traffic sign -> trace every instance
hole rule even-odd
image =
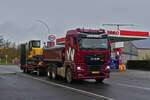
[[[50,47],[54,47],[55,46],[55,42],[48,41],[47,44],[48,49]]]
[[[53,41],[57,38],[56,37],[55,35],[49,35],[48,38],[48,40]]]

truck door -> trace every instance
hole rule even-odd
[[[74,55],[75,51],[74,46],[74,40],[75,39],[71,38],[68,40],[67,40],[66,44],[67,42],[66,47],[66,60],[69,61],[74,61]]]

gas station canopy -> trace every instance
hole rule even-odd
[[[119,31],[115,30],[107,30],[106,32],[110,38],[111,40],[111,42],[117,42],[130,41],[137,40],[148,39],[149,35],[149,32],[134,31],[120,30]]]
[[[139,40],[148,39],[149,35],[149,32],[135,31],[121,30],[106,30],[106,35],[107,33],[111,41],[112,42],[119,42],[128,41]],[[60,44],[62,43],[62,45],[65,41],[65,38],[60,38],[55,41]]]

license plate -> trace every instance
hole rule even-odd
[[[101,72],[97,71],[93,71],[95,72],[92,72],[92,74],[99,74]]]

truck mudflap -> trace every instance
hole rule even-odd
[[[45,65],[39,65],[35,66],[31,65],[21,65],[20,68],[22,70],[26,68],[31,69],[42,68],[46,69],[48,67]]]
[[[20,69],[23,70],[26,66],[27,65],[20,65]]]
[[[73,75],[76,76],[73,78],[78,79],[90,79],[103,78],[109,78],[110,76],[110,72],[109,71],[107,72],[77,72]]]

